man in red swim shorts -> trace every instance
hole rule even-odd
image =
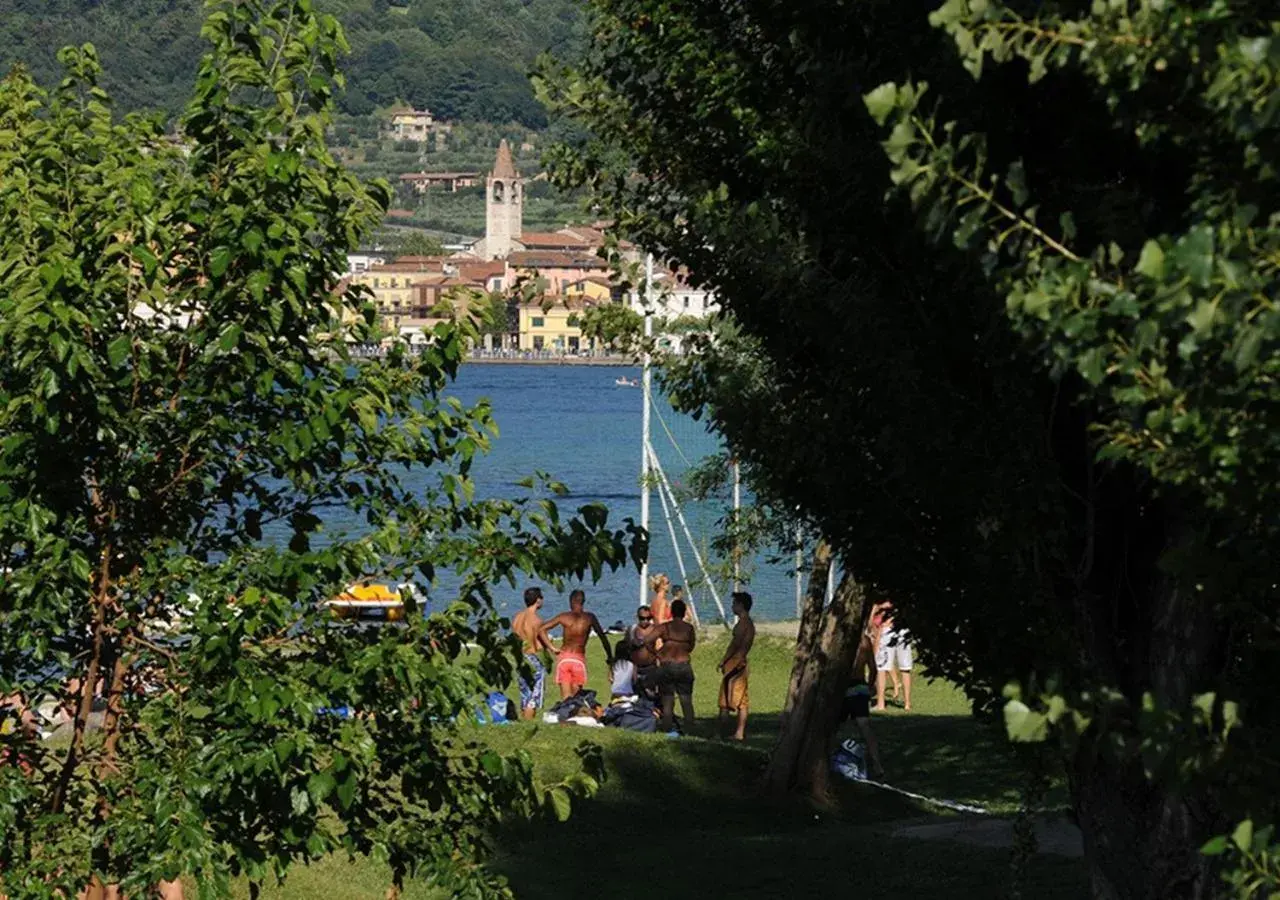
[[[555,681],[559,688],[562,699],[572,696],[587,683],[587,670],[585,658],[586,643],[592,630],[598,635],[604,647],[607,664],[612,665],[612,651],[605,633],[596,616],[584,611],[585,595],[582,590],[574,590],[569,597],[570,610],[554,617],[542,626],[541,633],[544,639],[552,628],[561,627],[563,631],[563,639],[555,667]]]

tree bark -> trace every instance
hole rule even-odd
[[[798,646],[785,722],[766,771],[764,780],[766,792],[778,796],[803,791],[819,802],[827,802],[829,759],[841,715],[844,695],[851,681],[860,639],[865,590],[847,571],[842,578],[830,606],[821,612],[809,641]],[[814,606],[821,610],[821,597],[826,588],[827,566],[816,566],[810,582],[806,618]]]
[[[1094,747],[1080,750],[1068,763],[1072,801],[1083,836],[1093,895],[1098,900],[1194,900],[1216,896],[1221,885],[1199,848],[1209,836],[1229,829],[1208,779],[1195,779],[1183,785],[1148,778],[1139,759],[1119,759]],[[1195,695],[1219,684],[1225,657],[1226,630],[1217,613],[1214,598],[1179,579],[1175,566],[1172,571],[1152,578],[1134,598],[1124,598],[1139,611],[1110,649],[1114,680],[1122,685],[1131,707],[1139,707],[1143,691],[1149,691],[1160,708],[1185,713]],[[1163,559],[1210,542],[1182,526],[1175,513],[1164,518],[1168,541],[1161,541]],[[1120,598],[1093,598],[1093,614],[1113,615]],[[1100,654],[1092,654],[1100,667],[1110,660]]]
[[[814,560],[799,624],[796,662],[793,667],[780,721],[780,733],[786,733],[788,719],[799,698],[801,685],[806,668],[800,664],[800,660],[810,658],[815,649],[814,643],[820,628],[825,605],[825,592],[833,557],[830,545],[824,540],[820,540],[814,551]]]

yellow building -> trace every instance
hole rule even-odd
[[[371,267],[368,271],[352,275],[350,280],[353,284],[366,286],[372,290],[374,304],[380,316],[408,316],[418,304],[418,286],[443,283],[447,278],[439,262],[426,260],[422,262],[406,263],[400,262]]]
[[[531,351],[549,351],[557,353],[574,353],[597,349],[595,341],[584,339],[577,321],[585,307],[595,305],[592,301],[565,297],[557,298],[546,297],[541,303],[521,304],[519,308],[518,328],[519,349]]]
[[[607,303],[612,301],[615,288],[608,277],[597,275],[585,277],[566,285],[563,292],[571,301],[575,300],[589,304]]]

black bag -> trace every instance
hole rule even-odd
[[[590,715],[597,703],[597,696],[595,691],[582,688],[574,695],[558,702],[549,710],[561,721],[583,714]]]

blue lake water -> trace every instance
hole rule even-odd
[[[540,470],[566,485],[572,493],[558,501],[563,514],[591,500],[607,504],[610,524],[618,528],[626,517],[640,518],[642,389],[615,386],[618,377],[639,378],[639,369],[618,367],[493,364],[467,364],[450,392],[468,405],[488,397],[500,434],[489,455],[478,461],[472,471],[481,496],[517,496],[524,492],[516,483]],[[677,414],[661,399],[652,426],[654,447],[670,480],[678,485],[690,463],[719,451],[719,442],[702,424]],[[763,620],[794,617],[794,587],[790,567],[762,558],[752,561],[749,589],[755,598],[754,614]],[[639,576],[633,567],[606,575],[598,584],[583,584],[590,608],[606,626],[617,620],[632,622],[639,595]],[[650,571],[668,572],[674,584],[682,582],[656,490],[651,497],[651,540]],[[704,549],[718,519],[728,511],[726,502],[699,504],[684,510],[695,539]],[[701,618],[709,621],[717,615],[716,607],[705,587],[692,592]],[[499,609],[510,615],[522,607],[518,594],[505,586],[499,588]],[[544,587],[550,612],[566,607],[565,598]],[[696,567],[687,543],[681,549],[691,581]],[[727,609],[730,584],[716,584]],[[678,450],[663,429],[663,421],[675,436]]]

